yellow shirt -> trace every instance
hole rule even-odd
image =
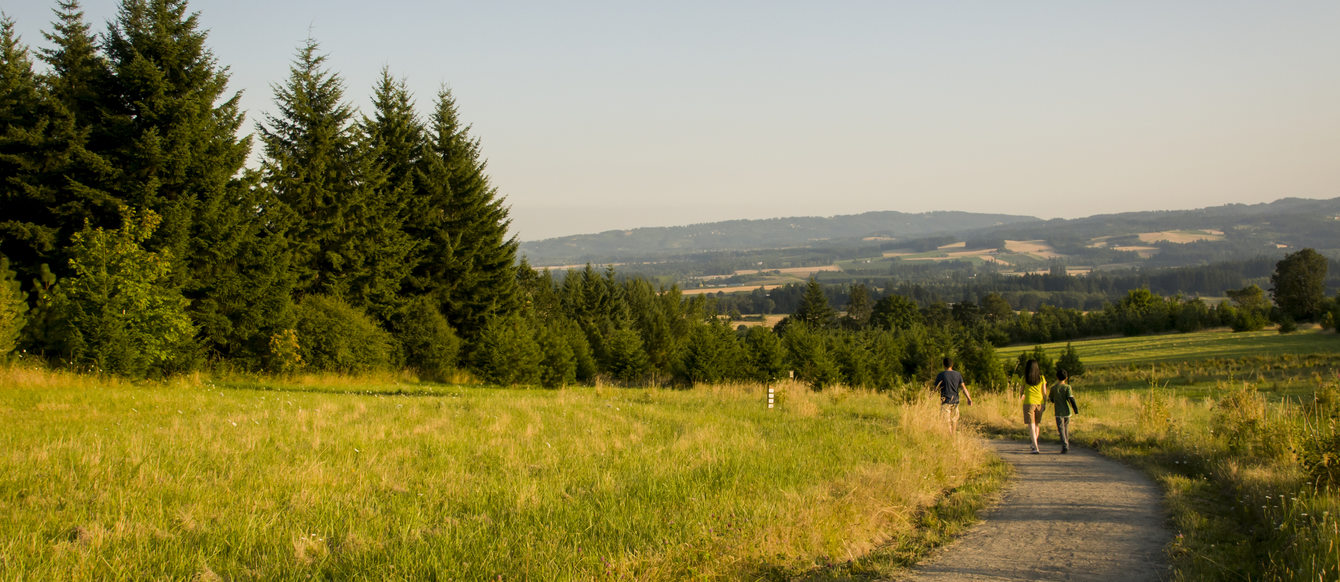
[[[1044,402],[1043,388],[1046,384],[1045,377],[1040,377],[1039,383],[1035,385],[1027,386],[1025,394],[1025,404],[1034,405],[1042,405]]]

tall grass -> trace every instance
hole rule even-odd
[[[1150,382],[1145,388],[1113,390],[1086,377],[1072,381],[1083,413],[1072,419],[1072,440],[1145,468],[1162,486],[1177,536],[1169,551],[1179,579],[1308,580],[1340,580],[1340,491],[1329,478],[1340,477],[1340,439],[1336,433],[1339,387],[1335,377],[1317,379],[1307,397],[1281,397],[1266,386],[1249,382],[1220,383],[1212,390],[1187,392],[1168,382]],[[965,411],[965,417],[991,431],[1018,437],[1022,435],[1017,397],[1007,394],[985,396]],[[1137,380],[1109,371],[1099,378],[1121,385]],[[1322,459],[1333,459],[1330,466],[1317,464]]]
[[[189,377],[163,383],[137,383],[18,367],[0,370],[0,575],[6,579],[402,579],[785,578],[847,562],[864,564],[865,571],[887,573],[897,559],[869,557],[916,554],[927,520],[967,519],[961,493],[944,496],[991,466],[989,482],[1001,474],[969,436],[948,436],[931,399],[909,404],[875,393],[841,390],[814,393],[800,385],[780,384],[777,409],[766,409],[762,386],[721,386],[697,390],[585,388],[544,391],[413,384],[395,376],[369,382],[314,378],[289,380]]]

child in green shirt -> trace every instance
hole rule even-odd
[[[1079,411],[1071,389],[1067,382],[1068,376],[1067,371],[1058,368],[1056,376],[1057,383],[1051,387],[1049,396],[1054,406],[1056,424],[1062,445],[1061,453],[1067,453],[1069,449],[1069,422],[1072,411],[1077,415]]]

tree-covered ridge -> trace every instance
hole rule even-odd
[[[522,249],[535,264],[562,265],[576,263],[616,264],[643,275],[691,289],[803,283],[807,275],[790,272],[805,267],[825,267],[821,277],[828,281],[890,282],[1000,273],[1014,275],[1044,272],[1060,264],[1074,272],[1195,267],[1259,256],[1276,257],[1301,248],[1312,248],[1329,257],[1340,259],[1340,200],[1285,199],[1266,204],[1234,204],[1193,210],[1137,212],[1068,219],[1014,221],[983,225],[974,222],[973,215],[938,215],[948,220],[924,220],[919,226],[935,226],[931,232],[908,229],[889,229],[848,219],[880,216],[879,212],[850,217],[742,221],[669,229],[638,229],[523,243]],[[844,224],[841,236],[789,240],[783,244],[767,244],[768,235],[742,240],[773,225],[783,232],[792,232],[791,220]],[[677,245],[672,234],[703,236],[694,229],[708,229],[742,239],[739,244],[706,251]],[[656,251],[633,252],[629,249],[657,245]]]
[[[880,211],[829,217],[796,217],[750,220],[734,220],[673,227],[646,227],[523,242],[521,250],[537,265],[560,265],[589,262],[603,263],[623,261],[639,261],[695,253],[720,251],[725,252],[790,247],[804,247],[831,241],[850,243],[872,238],[905,240],[940,233],[970,231],[1003,224],[1037,222],[1035,217],[948,211],[920,213]]]

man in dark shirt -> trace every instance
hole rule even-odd
[[[938,374],[935,380],[933,388],[939,390],[941,397],[941,409],[952,433],[956,433],[957,423],[959,415],[958,406],[961,393],[969,405],[973,402],[961,374],[953,369],[952,358],[944,357],[943,362],[945,370]]]

